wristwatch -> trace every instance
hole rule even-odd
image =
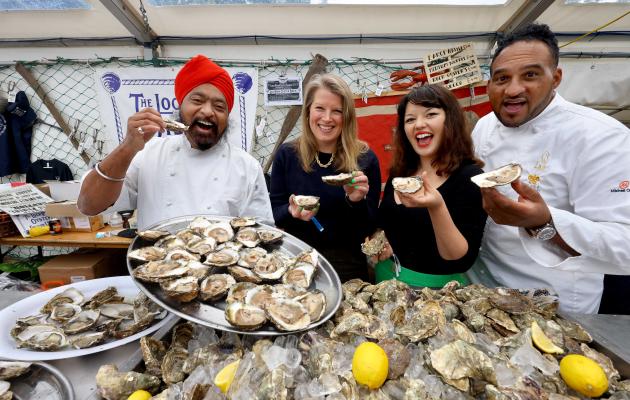
[[[541,226],[530,228],[525,228],[526,232],[531,236],[536,239],[540,240],[545,241],[549,240],[556,236],[557,232],[554,223],[553,225],[553,220],[551,220],[545,224]]]

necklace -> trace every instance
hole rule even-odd
[[[319,167],[324,168],[325,168],[329,167],[332,163],[334,159],[334,153],[331,154],[331,158],[330,159],[327,163],[323,164],[319,159],[318,154],[319,153],[318,151],[315,155],[315,160]]]

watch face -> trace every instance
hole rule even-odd
[[[554,227],[550,226],[546,226],[539,230],[536,236],[537,239],[545,241],[551,239],[556,235],[556,231]]]

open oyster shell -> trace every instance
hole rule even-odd
[[[273,297],[274,292],[271,286],[265,285],[259,285],[247,291],[244,299],[246,304],[255,306],[262,309],[265,309],[267,304],[269,304]]]
[[[79,314],[83,310],[80,306],[70,303],[65,303],[54,306],[50,315],[50,319],[57,322],[65,322]]]
[[[256,229],[249,227],[243,227],[237,232],[236,236],[236,240],[241,243],[246,247],[253,248],[257,246],[260,242],[260,238]]]
[[[189,268],[175,261],[153,261],[142,265],[134,270],[133,271],[134,277],[143,281],[157,283],[164,280],[178,278],[186,275],[189,270]]]
[[[138,236],[145,240],[152,241],[156,241],[163,237],[170,235],[171,234],[167,231],[155,230],[147,230],[139,232],[138,231]]]
[[[181,302],[189,302],[196,298],[199,292],[199,286],[197,278],[193,276],[187,276],[170,281],[162,282],[160,284],[163,291],[169,296]]]
[[[83,294],[78,290],[74,288],[69,288],[56,295],[39,310],[43,314],[49,314],[56,305],[67,303],[71,303],[77,305],[82,305],[85,299]]]
[[[377,230],[373,236],[366,242],[361,244],[361,251],[365,254],[369,256],[375,256],[381,253],[384,249],[386,242],[386,238],[384,230]]]
[[[392,183],[394,190],[402,193],[406,193],[410,194],[415,193],[420,190],[423,186],[423,179],[419,176],[412,176],[410,177],[397,177],[393,178]]]
[[[247,294],[249,290],[257,287],[256,283],[246,282],[238,282],[229,289],[226,301],[227,303],[240,302],[244,302]]]
[[[77,349],[87,348],[101,343],[105,340],[107,336],[107,332],[84,332],[68,337],[69,341],[71,345]]]
[[[288,268],[288,265],[283,257],[278,252],[274,252],[266,255],[258,260],[256,264],[252,269],[255,274],[264,280],[278,280],[284,275]]]
[[[324,293],[319,290],[315,289],[304,294],[296,297],[294,299],[303,305],[307,311],[310,317],[310,323],[318,321],[323,315],[326,309],[326,298]]]
[[[296,204],[300,207],[301,207],[305,210],[312,210],[318,207],[319,205],[319,197],[315,196],[296,195],[293,199],[294,199],[295,204]]]
[[[208,254],[204,264],[219,267],[224,267],[236,264],[239,261],[240,257],[239,253],[235,250],[227,248]]]
[[[234,229],[238,229],[244,227],[253,226],[257,224],[255,217],[237,217],[230,220],[230,224]]]
[[[236,284],[236,280],[229,274],[212,274],[203,280],[200,286],[199,297],[205,301],[216,301],[226,296],[231,287]]]
[[[226,222],[214,222],[204,230],[204,236],[212,237],[219,243],[223,243],[231,240],[234,236],[234,232],[230,224]]]
[[[260,247],[255,247],[251,248],[246,248],[242,249],[239,253],[240,257],[238,263],[239,266],[251,269],[255,266],[259,259],[260,259],[267,255],[267,251]]]
[[[41,325],[32,325],[26,327],[14,336],[15,339],[19,348],[26,347],[34,350],[55,351],[67,345],[68,341],[66,336],[63,331],[55,326],[43,324]]]
[[[508,184],[518,179],[522,172],[522,167],[516,163],[511,163],[494,170],[471,177],[471,181],[482,188],[488,188]]]
[[[12,361],[0,361],[0,380],[12,379],[21,375],[25,373],[30,369],[31,363],[26,362]]]
[[[353,177],[353,173],[341,173],[337,175],[322,176],[322,181],[327,184],[335,186],[342,186],[352,182]]]
[[[290,284],[298,286],[306,289],[309,287],[313,279],[315,272],[315,268],[312,264],[305,262],[298,262],[285,273],[282,278],[282,282],[285,284]]]
[[[264,310],[260,308],[240,302],[233,302],[228,305],[225,310],[225,316],[227,321],[231,324],[243,330],[255,330],[267,322],[267,316]]]
[[[133,260],[142,262],[153,261],[161,260],[165,258],[167,253],[165,249],[158,247],[154,246],[150,246],[137,249],[130,252],[127,257]]]
[[[189,128],[190,127],[186,125],[181,122],[177,121],[174,120],[167,117],[162,117],[162,118],[166,124],[166,128],[171,131],[176,132],[186,132]]]
[[[283,233],[280,231],[273,230],[267,229],[259,229],[258,232],[261,241],[265,244],[269,244],[274,243],[278,241],[283,238]]]
[[[84,310],[66,322],[61,326],[66,334],[75,334],[86,331],[96,324],[100,315],[100,310]]]
[[[272,303],[267,305],[266,311],[270,321],[279,329],[285,331],[293,331],[305,328],[311,323],[310,315],[306,308],[297,300],[277,298]]]

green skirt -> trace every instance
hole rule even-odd
[[[459,273],[447,275],[426,274],[417,272],[400,266],[401,271],[398,277],[395,276],[394,269],[394,263],[390,258],[379,262],[374,266],[376,283],[386,280],[392,279],[396,279],[415,287],[420,287],[441,288],[447,283],[454,280],[458,281],[462,286],[470,284],[470,282],[464,273]]]

